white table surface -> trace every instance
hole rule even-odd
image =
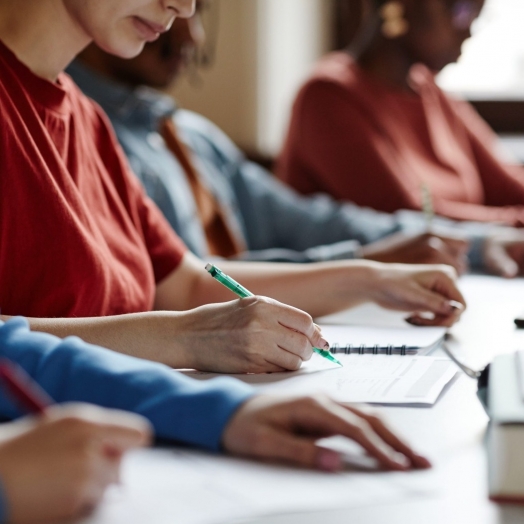
[[[413,408],[391,407],[383,408],[383,412],[401,432],[433,461],[434,468],[429,475],[431,488],[427,493],[413,498],[401,497],[397,502],[371,502],[369,497],[360,505],[352,503],[351,507],[299,513],[295,510],[285,514],[250,518],[240,521],[249,524],[345,524],[350,523],[367,524],[408,524],[465,523],[486,524],[524,522],[524,507],[502,506],[491,503],[487,497],[487,480],[485,452],[482,443],[488,419],[476,397],[476,382],[461,374],[447,387],[433,408]],[[524,311],[524,279],[509,281],[494,278],[469,276],[460,283],[469,305],[460,323],[452,329],[453,340],[450,344],[458,356],[474,368],[481,368],[496,355],[524,347],[524,331],[515,330],[513,318]],[[177,507],[177,493],[173,492],[170,504],[162,504],[162,515],[156,514],[153,505],[148,520],[117,518],[120,510],[117,506],[110,512],[104,511],[104,507],[85,524],[114,524],[122,522],[148,524],[168,523],[185,524],[173,509],[172,521],[168,509]],[[399,323],[398,314],[380,313],[369,317],[370,307],[365,307],[358,312],[331,317],[335,321],[367,321],[371,318],[386,323]],[[387,480],[386,473],[367,474],[366,481],[379,485]],[[419,478],[406,473],[405,482]],[[154,458],[157,451],[151,449],[146,457]],[[138,489],[135,496],[141,497]]]

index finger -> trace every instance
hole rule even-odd
[[[450,314],[458,303],[462,305],[464,311],[466,308],[466,300],[458,288],[456,283],[456,279],[451,277],[445,269],[445,266],[441,272],[437,273],[432,285],[431,286],[431,290],[450,300]]]
[[[349,406],[344,406],[345,408],[361,417],[365,419],[368,423],[382,439],[385,442],[395,450],[401,453],[409,459],[414,467],[425,469],[431,467],[431,463],[425,458],[416,452],[393,433],[382,419],[373,414],[369,414],[355,407]]]
[[[284,304],[278,303],[279,307],[278,319],[278,323],[284,327],[301,333],[307,337],[310,342],[312,347],[317,347],[325,350],[329,350],[329,342],[323,338],[320,328],[314,323],[312,317],[305,312],[291,306]]]
[[[71,416],[83,421],[90,426],[89,430],[92,435],[102,440],[106,440],[123,450],[130,448],[143,446],[148,444],[152,438],[152,427],[148,420],[139,415],[119,410],[109,409],[105,409],[95,406],[79,404],[72,404],[64,406],[60,411],[56,412],[57,418]]]
[[[307,411],[295,410],[294,417],[300,428],[302,435],[314,434],[318,437],[340,435],[355,441],[366,450],[369,454],[377,459],[381,464],[389,469],[400,470],[405,470],[408,466],[398,455],[397,451],[378,434],[375,430],[363,417],[340,404],[329,399],[312,406],[308,405]]]
[[[114,411],[111,413],[112,421],[102,422],[97,423],[97,436],[111,445],[123,451],[133,448],[146,446],[152,441],[152,431],[151,426],[146,419],[136,416],[128,417],[129,413],[123,413]]]

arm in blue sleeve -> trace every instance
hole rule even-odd
[[[297,251],[306,251],[323,245],[323,250],[319,253],[311,252],[315,260],[342,259],[340,242],[345,243],[344,250],[348,248],[347,241],[353,242],[347,258],[354,258],[355,251],[363,244],[367,244],[399,231],[399,227],[394,215],[379,212],[345,203],[338,203],[326,195],[302,196],[253,163],[244,160],[231,179],[245,225],[250,249],[255,250],[277,247],[291,249]]]
[[[99,347],[90,345],[74,337],[62,340],[47,334],[30,332],[27,321],[22,318],[15,318],[0,326],[0,357],[5,357],[17,363],[58,402],[86,402],[109,408],[131,411],[145,416],[153,425],[157,437],[214,450],[220,449],[223,430],[238,407],[253,394],[253,390],[238,380],[223,378],[202,382],[184,376],[162,365],[119,354]],[[0,416],[12,419],[20,415],[6,398],[0,395]]]
[[[338,203],[324,195],[309,197],[300,196],[277,180],[262,172],[255,166],[247,170],[248,162],[234,178],[235,188],[246,224],[251,249],[263,249],[272,243],[297,251],[287,253],[275,251],[273,261],[280,255],[283,261],[307,262],[359,258],[360,246],[374,242],[398,232],[416,234],[425,232],[427,227],[424,213],[402,210],[394,214],[388,214],[346,203]],[[485,270],[483,250],[486,238],[494,231],[494,225],[476,222],[460,222],[437,216],[433,222],[433,231],[445,235],[460,235],[470,241],[469,259],[472,269]],[[259,245],[252,246],[251,240]],[[257,257],[257,251],[252,256]]]

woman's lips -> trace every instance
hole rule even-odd
[[[166,26],[156,24],[143,19],[138,17],[133,17],[133,23],[137,31],[142,38],[148,42],[152,42],[156,40],[160,35],[162,33],[166,31]]]

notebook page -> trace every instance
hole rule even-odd
[[[254,386],[262,391],[307,394],[318,391],[329,395],[340,402],[350,403],[402,404],[413,405],[433,405],[442,391],[456,374],[457,369],[450,360],[445,358],[391,355],[336,355],[345,367],[335,365],[315,354],[310,361],[303,364],[302,368],[296,372],[249,375],[234,375],[239,379]],[[207,379],[218,375],[193,371],[187,373],[194,378]]]

